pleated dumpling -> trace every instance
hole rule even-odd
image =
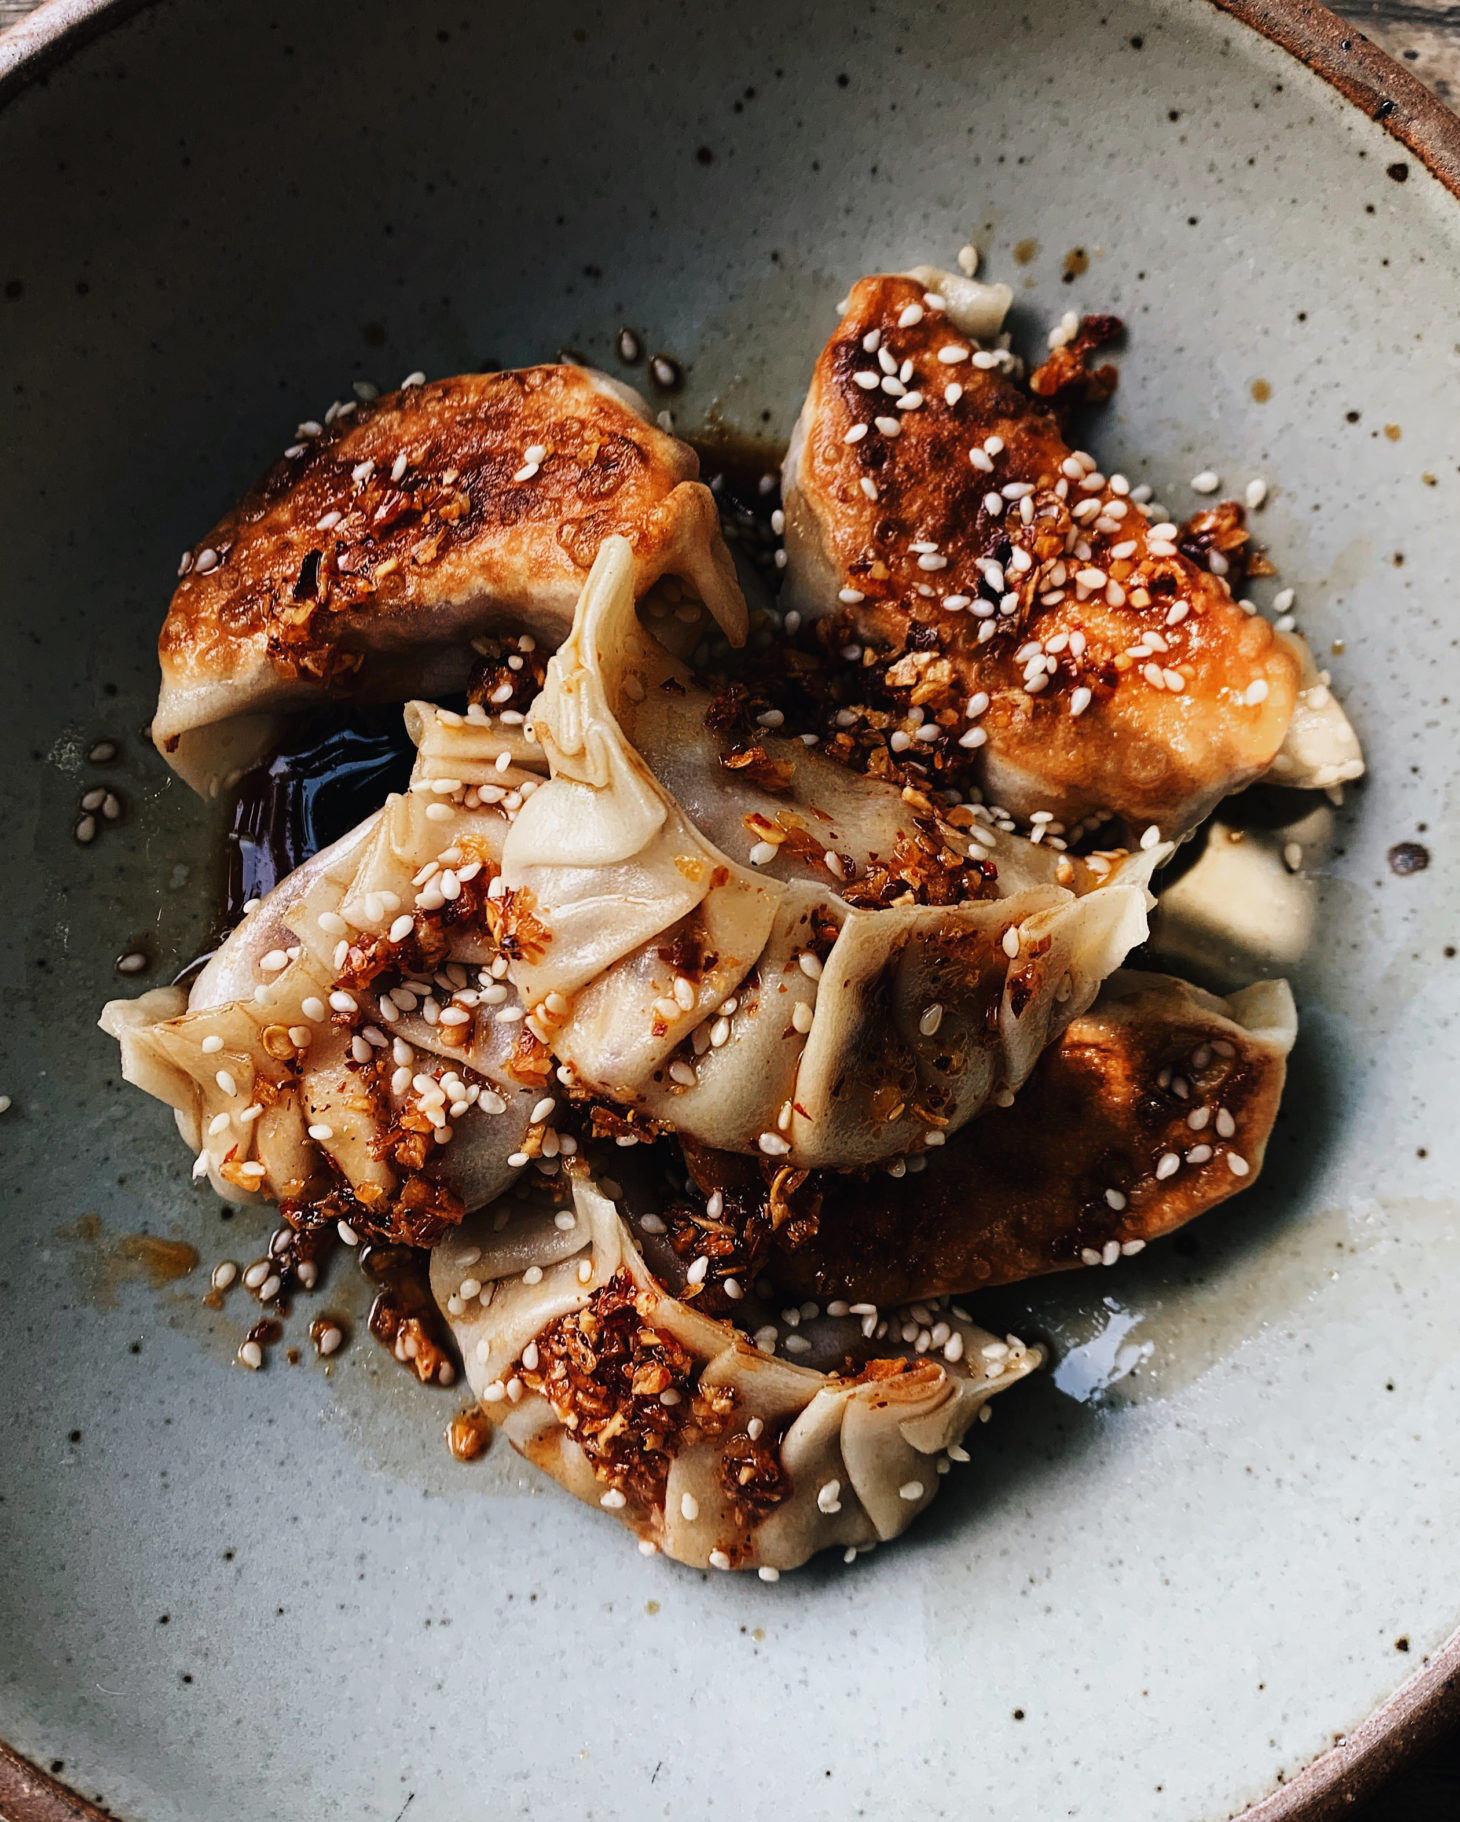
[[[266,750],[283,714],[336,697],[381,701],[464,689],[474,663],[471,638],[509,625],[553,644],[567,630],[584,578],[605,535],[626,536],[633,545],[638,593],[666,574],[678,578],[732,630],[742,628],[745,610],[710,492],[699,480],[695,451],[654,424],[645,403],[629,386],[582,367],[555,365],[412,384],[372,402],[338,408],[329,422],[301,424],[297,440],[264,479],[183,560],[180,581],[158,643],[163,682],[151,731],[162,755],[196,790],[213,794]]]
[[[685,1244],[698,1218],[715,1234],[700,1281],[711,1298],[724,1281],[773,1283],[779,1305],[812,1297],[886,1306],[942,1294],[960,1294],[1080,1265],[1112,1265],[1256,1182],[1281,1099],[1297,1015],[1285,981],[1264,980],[1223,999],[1169,975],[1122,969],[1105,983],[1097,1000],[1046,1050],[1012,1106],[994,1111],[923,1160],[918,1174],[808,1175],[773,1209],[766,1175],[740,1155],[687,1150],[693,1194],[676,1209],[666,1252],[652,1239],[645,1246],[668,1289],[677,1292],[699,1241]],[[706,1203],[717,1196],[715,1221],[708,1223]]]
[[[430,775],[291,875],[247,915],[206,966],[189,993],[169,988],[106,1006],[101,1023],[120,1042],[124,1077],[170,1105],[202,1175],[229,1201],[276,1201],[298,1226],[333,1218],[365,1234],[429,1245],[464,1212],[499,1195],[531,1157],[558,1145],[542,1106],[552,1059],[527,1029],[500,944],[506,911],[489,899],[510,813],[536,779],[511,759],[522,736],[497,734],[506,766],[491,764],[480,786],[457,779],[453,792],[435,791]],[[450,727],[431,711],[422,745],[450,747]]]
[[[516,815],[502,857],[504,884],[531,905],[541,940],[512,962],[511,975],[553,1051],[588,1089],[707,1145],[786,1158],[793,1165],[852,1168],[936,1142],[1024,1080],[1039,1054],[1146,932],[1147,878],[1162,849],[1088,863],[997,832],[963,810],[956,828],[925,797],[852,772],[769,726],[737,727],[733,692],[713,695],[638,624],[628,545],[606,540],[530,719],[552,775]]]
[[[931,1500],[950,1459],[968,1460],[960,1440],[987,1400],[1040,1365],[1040,1350],[999,1340],[957,1314],[937,1312],[939,1344],[867,1343],[857,1316],[819,1316],[803,1323],[795,1361],[764,1351],[736,1326],[665,1292],[646,1265],[608,1185],[579,1168],[572,1173],[570,1199],[507,1196],[497,1208],[472,1217],[431,1254],[432,1288],[457,1338],[471,1389],[514,1446],[583,1501],[613,1514],[649,1546],[691,1566],[772,1571],[793,1569],[823,1547],[860,1549],[897,1536]]]

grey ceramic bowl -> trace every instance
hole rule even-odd
[[[1456,590],[1460,583],[1460,130],[1416,85],[1314,6],[1174,0],[984,0],[984,4],[469,6],[52,3],[0,50],[1,828],[5,836],[0,1249],[0,1734],[33,1763],[136,1822],[316,1817],[971,1815],[1161,1822],[1320,1813],[1436,1723],[1457,1658],[1460,1395],[1455,788]],[[360,1339],[336,1363],[236,1369],[245,1303],[203,1307],[207,1265],[256,1255],[267,1226],[194,1190],[166,1114],[126,1088],[93,1021],[123,952],[143,945],[159,981],[208,938],[220,828],[142,743],[175,560],[290,436],[354,381],[529,361],[571,346],[610,368],[621,322],[689,364],[677,418],[782,436],[850,277],[951,255],[969,238],[1016,288],[1018,332],[1031,340],[1069,305],[1117,310],[1132,326],[1121,388],[1095,446],[1183,511],[1198,467],[1272,483],[1259,528],[1364,737],[1373,769],[1309,853],[1315,941],[1293,969],[1304,1027],[1269,1168],[1254,1193],[1136,1261],[1003,1295],[989,1314],[1051,1336],[1060,1367],[1003,1404],[964,1476],[903,1544],[766,1585],[649,1562],[503,1450],[463,1468],[441,1446],[455,1397],[421,1390]],[[112,784],[127,815],[88,847],[71,839],[82,793]],[[46,1780],[9,1769],[14,1813],[68,1814]],[[139,1234],[188,1242],[203,1264],[173,1283],[155,1254]],[[1402,839],[1429,849],[1428,870],[1399,878],[1385,856]],[[323,1302],[362,1308],[342,1274]]]

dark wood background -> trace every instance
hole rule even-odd
[[[1460,0],[1354,0],[1334,7],[1451,105],[1460,110]],[[1458,1728],[1366,1805],[1351,1812],[1351,1822],[1460,1822],[1460,1732]],[[37,0],[0,0],[0,30],[34,10]]]

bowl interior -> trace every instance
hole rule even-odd
[[[125,1814],[166,1822],[280,1813],[428,1816],[691,1813],[763,1803],[959,1814],[987,1800],[1093,1822],[1226,1817],[1292,1775],[1390,1693],[1454,1628],[1460,1595],[1445,1539],[1460,1514],[1457,1138],[1451,1103],[1459,975],[1453,748],[1460,485],[1456,203],[1377,127],[1269,45],[1195,0],[848,6],[543,5],[489,10],[161,2],[92,44],[0,112],[0,541],[8,664],[0,747],[5,909],[0,1344],[8,1395],[0,1412],[0,1736]],[[1339,809],[1310,801],[1312,945],[1291,967],[1303,1028],[1266,1176],[1253,1194],[1137,1260],[987,1298],[986,1319],[1049,1334],[1062,1364],[1001,1406],[963,1474],[909,1539],[850,1568],[823,1562],[772,1587],[646,1560],[503,1449],[458,1467],[440,1443],[457,1397],[419,1389],[361,1338],[337,1363],[234,1370],[244,1306],[203,1307],[206,1268],[258,1255],[270,1224],[193,1189],[167,1114],[123,1084],[94,1019],[124,951],[145,948],[154,985],[210,943],[221,845],[217,809],[197,803],[145,747],[159,625],[178,556],[293,435],[352,385],[581,353],[612,371],[621,324],[687,363],[675,421],[783,438],[846,284],[861,272],[950,259],[968,239],[1016,290],[1015,336],[1030,349],[1065,308],[1114,309],[1131,327],[1120,390],[1091,444],[1184,515],[1197,469],[1271,483],[1258,526],[1309,633],[1364,738],[1372,772]],[[103,782],[121,792],[127,816],[89,847],[72,840],[80,794]],[[203,1263],[170,1283],[140,1234],[185,1240]],[[1401,878],[1385,861],[1396,841],[1423,843],[1429,867]],[[314,1305],[363,1312],[341,1271]]]

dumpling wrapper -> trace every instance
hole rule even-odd
[[[583,1502],[608,1511],[644,1541],[678,1561],[702,1568],[791,1570],[825,1547],[864,1548],[899,1535],[938,1491],[940,1455],[957,1446],[984,1403],[1041,1364],[1038,1348],[1009,1350],[995,1363],[981,1352],[997,1339],[958,1317],[949,1318],[950,1344],[923,1355],[891,1343],[886,1354],[909,1364],[889,1377],[833,1376],[849,1354],[865,1355],[856,1318],[818,1318],[797,1331],[808,1343],[800,1364],[762,1352],[740,1331],[667,1294],[649,1272],[608,1189],[580,1170],[572,1179],[571,1225],[560,1228],[551,1209],[514,1197],[469,1219],[431,1254],[431,1287],[458,1341],[471,1389],[514,1446]],[[670,1347],[641,1347],[639,1368],[617,1372],[595,1313],[632,1298],[631,1329],[666,1338]],[[755,1501],[740,1497],[739,1472],[749,1464],[760,1487],[773,1480],[782,1497]],[[568,1393],[552,1367],[570,1352],[591,1395]],[[662,1402],[656,1358],[668,1358],[683,1369],[662,1374],[677,1398]],[[636,1444],[650,1426],[665,1445],[650,1451]],[[457,1291],[468,1277],[482,1287],[464,1300]]]
[[[211,795],[265,751],[285,713],[337,694],[375,702],[464,689],[473,663],[470,637],[509,623],[554,644],[568,628],[584,580],[604,536],[624,535],[634,547],[635,591],[641,595],[665,574],[683,579],[734,638],[743,637],[745,609],[711,496],[690,447],[652,424],[646,404],[628,386],[585,368],[559,365],[442,379],[346,408],[328,427],[302,427],[299,442],[184,560],[185,570],[159,638],[162,686],[151,732],[160,752],[194,789]]]
[[[1071,827],[1107,812],[1175,837],[1195,826],[1220,798],[1264,774],[1289,742],[1279,782],[1308,783],[1317,770],[1309,749],[1319,736],[1303,706],[1305,648],[1236,604],[1221,576],[1189,559],[1171,536],[1157,540],[1149,515],[1069,448],[1051,406],[1013,382],[1010,358],[961,327],[950,278],[923,269],[915,276],[865,277],[853,287],[841,322],[820,357],[783,469],[787,578],[781,605],[809,618],[837,616],[838,632],[877,651],[884,692],[914,691],[929,716],[951,707],[960,717],[923,760],[956,785],[971,780],[1020,820],[1044,810]],[[1330,695],[1322,735],[1343,750],[1321,762],[1356,777],[1358,746]],[[991,699],[976,721],[985,744],[962,749],[964,705],[980,691]]]
[[[306,1207],[343,1187],[356,1200],[370,1229],[400,1238],[423,1238],[411,1210],[439,1226],[440,1211],[412,1176],[380,1156],[380,1136],[405,1112],[415,1110],[452,1136],[430,1150],[423,1175],[446,1186],[469,1210],[495,1198],[518,1175],[546,1065],[523,1074],[521,1008],[509,981],[492,982],[493,1006],[475,1005],[476,988],[432,998],[470,1011],[463,1024],[427,1023],[422,993],[416,1009],[398,1010],[379,990],[420,972],[413,946],[422,931],[468,983],[497,955],[478,923],[447,925],[457,903],[414,883],[425,862],[452,850],[473,856],[493,873],[507,827],[503,797],[535,781],[530,771],[492,766],[489,803],[435,793],[428,777],[287,877],[241,921],[201,972],[190,993],[173,988],[107,1004],[100,1025],[120,1043],[124,1077],[174,1108],[180,1132],[219,1195],[233,1202],[268,1200]],[[376,945],[401,961],[368,985],[348,988],[354,1011],[341,1011],[330,997],[342,987],[334,956],[345,928],[354,947]],[[464,1065],[479,1078],[472,1106],[432,1119],[425,1109],[448,1094]],[[411,1082],[401,1086],[394,1044],[409,1045]],[[404,913],[412,919],[412,933],[392,943],[390,931]],[[370,1061],[363,1068],[351,1049],[358,1039]],[[425,1077],[448,1086],[422,1092]]]
[[[994,1094],[1020,1085],[1042,1049],[1146,933],[1147,877],[1167,851],[1157,847],[1118,862],[1103,882],[1084,863],[981,826],[973,832],[919,820],[901,792],[768,732],[761,745],[781,776],[775,793],[721,762],[726,746],[705,723],[712,698],[636,621],[629,548],[607,539],[530,718],[552,775],[516,816],[503,853],[503,880],[529,899],[548,936],[537,951],[512,962],[512,976],[558,1054],[588,1087],[708,1146],[786,1157],[788,1164],[845,1168],[891,1157],[970,1120]],[[931,827],[950,851],[994,861],[999,895],[966,902],[870,909],[847,903],[843,883]]]
[[[1296,1032],[1296,1009],[1285,981],[1263,981],[1223,999],[1171,976],[1123,969],[1106,982],[1097,1000],[1046,1050],[1012,1107],[993,1110],[937,1152],[918,1176],[820,1177],[792,1198],[795,1211],[820,1203],[815,1236],[793,1245],[781,1228],[763,1269],[783,1302],[809,1297],[891,1304],[977,1290],[1067,1268],[1116,1261],[1252,1185],[1260,1174]],[[736,1187],[758,1200],[765,1185],[749,1181],[741,1158],[690,1151],[686,1158],[702,1196],[719,1190],[728,1209],[737,1205]],[[647,1245],[672,1290],[684,1268],[662,1244]]]

